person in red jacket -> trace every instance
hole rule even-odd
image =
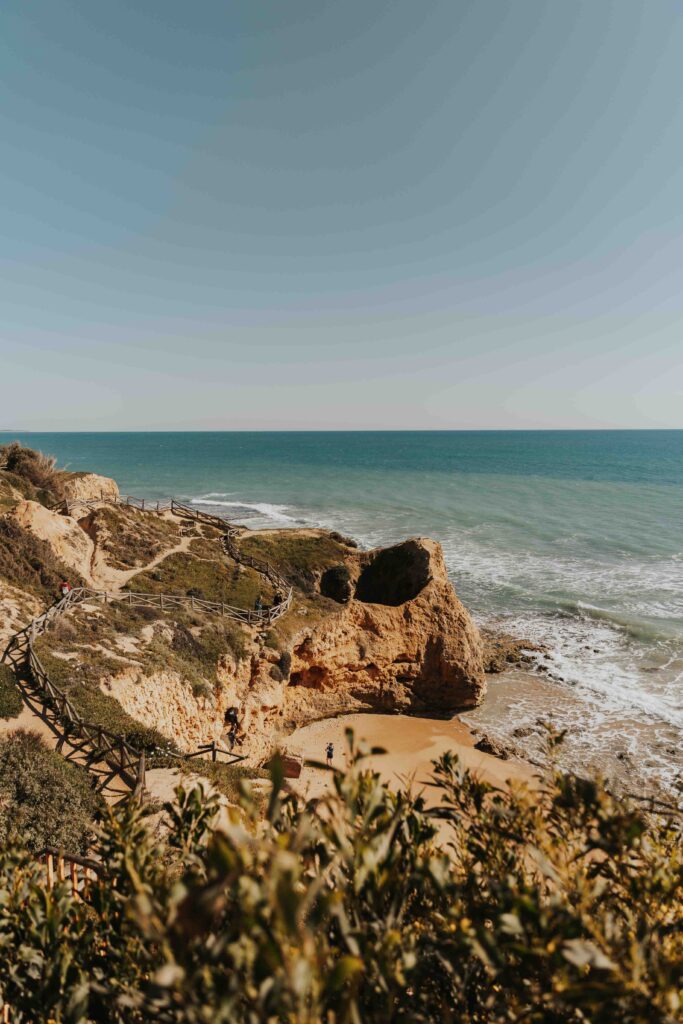
[[[62,597],[66,597],[72,590],[72,586],[68,580],[63,580],[60,584],[59,589]]]

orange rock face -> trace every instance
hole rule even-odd
[[[347,562],[348,587],[334,587],[340,594],[339,606],[309,626],[304,623],[292,635],[288,652],[292,662],[286,674],[277,668],[282,654],[263,646],[254,650],[250,659],[237,666],[225,660],[220,679],[229,702],[239,707],[242,730],[240,751],[251,756],[264,755],[272,746],[283,743],[291,729],[308,722],[353,711],[415,712],[445,714],[480,703],[485,693],[481,638],[470,616],[457,597],[448,578],[440,545],[428,539],[412,539],[395,547],[351,555]]]
[[[428,539],[412,539],[396,546],[358,555],[351,582],[353,596],[338,611],[294,641],[288,690],[308,690],[312,701],[319,695],[334,693],[349,703],[360,702],[375,709],[447,712],[476,705],[483,699],[485,687],[480,636],[471,618],[455,594],[446,572],[440,545]],[[296,704],[303,698],[291,694]]]

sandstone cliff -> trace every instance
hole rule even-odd
[[[75,519],[54,512],[34,501],[21,500],[15,507],[11,515],[20,526],[42,540],[49,544],[55,556],[76,573],[88,581],[94,549],[93,543]]]
[[[120,602],[71,611],[69,623],[44,635],[41,648],[76,701],[79,687],[94,686],[137,721],[168,736],[186,751],[223,735],[227,709],[238,708],[238,751],[257,763],[298,726],[320,718],[361,710],[446,714],[480,703],[485,689],[481,643],[477,629],[452,589],[438,543],[418,537],[388,548],[362,552],[342,537],[319,530],[247,531],[238,543],[255,558],[265,555],[294,586],[292,610],[270,628],[211,621],[205,616],[159,613],[125,619]],[[170,518],[112,505],[86,511],[80,520],[54,512],[35,502],[22,499],[8,515],[26,531],[47,543],[58,559],[87,581],[148,591],[194,594],[203,599],[251,606],[260,588],[268,601],[272,596],[254,571],[232,561],[221,547],[219,530],[179,525]],[[115,483],[89,473],[66,483],[71,500],[118,494]],[[92,692],[86,701],[89,716],[98,713]]]
[[[68,501],[86,501],[102,499],[116,499],[119,495],[119,487],[113,479],[93,473],[74,473],[68,475],[62,485],[64,496]]]

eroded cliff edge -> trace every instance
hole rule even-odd
[[[82,606],[40,640],[42,655],[70,695],[110,725],[115,706],[143,726],[159,732],[186,750],[224,735],[226,710],[238,709],[238,750],[255,763],[267,756],[297,725],[350,711],[448,713],[480,703],[485,691],[481,637],[448,579],[440,545],[425,538],[413,538],[389,548],[361,551],[341,536],[324,530],[243,531],[238,543],[245,552],[270,561],[294,586],[292,610],[267,629],[194,614],[126,610],[122,603]],[[53,577],[64,571],[89,584],[111,590],[177,593],[249,606],[259,596],[266,604],[274,598],[258,575],[235,563],[221,548],[218,531],[205,526],[180,524],[168,513],[157,514],[104,502],[88,509],[72,506],[68,516],[19,493],[3,516],[5,546],[15,549],[0,584],[17,604],[17,593],[26,595],[25,609],[52,598]],[[115,482],[81,475],[67,490],[78,501],[116,498]],[[33,562],[51,552],[51,575],[41,577]]]

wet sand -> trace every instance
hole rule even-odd
[[[538,770],[519,759],[504,760],[474,749],[477,738],[465,724],[457,718],[445,720],[378,714],[352,714],[313,723],[298,729],[287,739],[287,751],[304,755],[304,759],[324,762],[327,743],[334,743],[333,767],[344,768],[349,757],[345,729],[353,729],[356,741],[364,740],[371,746],[384,748],[387,753],[370,755],[367,759],[367,766],[378,772],[386,783],[396,787],[411,784],[415,792],[427,789],[432,772],[432,762],[449,750],[457,754],[463,764],[488,783],[503,787],[510,781],[533,784]],[[330,784],[330,773],[326,770],[305,765],[296,787],[307,797],[316,797],[323,794]]]
[[[545,732],[541,723],[549,721],[557,730],[567,730],[566,738],[556,753],[559,767],[582,775],[599,774],[617,791],[666,798],[678,793],[677,780],[683,780],[683,750],[677,728],[666,723],[644,719],[642,723],[612,707],[597,694],[592,696],[566,683],[521,667],[512,667],[502,673],[488,677],[488,691],[482,706],[462,714],[465,723],[484,732],[537,762],[545,762],[544,746]]]

